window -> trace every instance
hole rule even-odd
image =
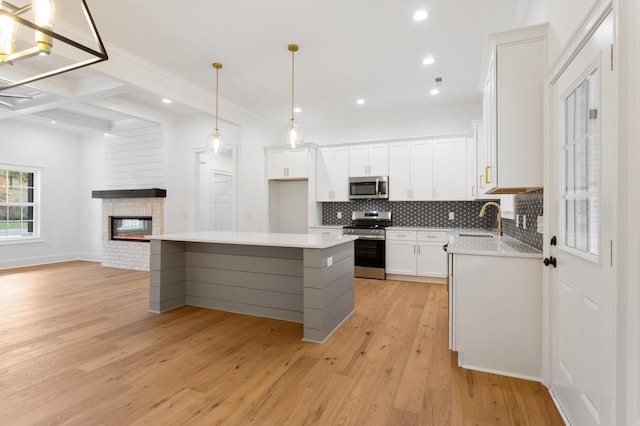
[[[597,259],[599,244],[599,196],[600,150],[598,110],[599,102],[599,76],[597,68],[583,80],[564,100],[563,164],[564,188],[563,192],[564,204],[563,208],[564,220],[564,247],[574,250],[577,255],[583,254],[588,258]]]
[[[6,166],[0,165],[0,242],[39,238],[39,201],[40,171],[36,169],[13,166]]]

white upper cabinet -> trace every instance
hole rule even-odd
[[[316,200],[320,202],[343,201],[348,201],[349,155],[349,148],[345,146],[341,147],[321,148],[319,152],[317,164],[317,187]]]
[[[543,171],[542,167],[543,143],[543,79],[547,25],[544,24],[496,34],[490,36],[485,55],[483,69],[486,73],[483,85],[483,107],[486,142],[484,153],[478,153],[486,159],[479,168],[478,173],[484,177],[484,185],[487,193],[515,193],[543,187]]]
[[[388,152],[389,144],[385,143],[384,144],[356,145],[349,147],[349,177],[378,176],[385,176],[389,175]]]
[[[438,139],[433,142],[433,199],[438,200],[465,200],[467,197],[467,145],[466,138],[452,138],[450,139]]]
[[[433,159],[432,140],[420,141],[395,143],[389,144],[389,199],[392,201],[418,201],[431,200],[433,197],[433,182],[432,167]]]
[[[266,151],[267,177],[269,180],[308,179],[308,173],[309,149],[305,147],[304,148],[286,149],[270,149]]]

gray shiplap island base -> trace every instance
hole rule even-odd
[[[303,323],[303,341],[323,343],[354,313],[354,236],[225,232],[215,231],[151,236],[149,311],[159,313],[185,305],[194,306]]]

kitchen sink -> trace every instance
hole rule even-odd
[[[462,232],[458,235],[461,237],[472,237],[487,238],[491,238],[495,237],[493,235],[488,233],[472,232]]]

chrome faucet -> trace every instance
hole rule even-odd
[[[496,206],[498,210],[497,218],[498,222],[498,227],[497,232],[498,236],[502,236],[503,232],[502,223],[502,213],[500,205],[495,202],[491,201],[489,202],[488,202],[483,205],[479,214],[479,217],[484,217],[486,208],[491,205]]]

